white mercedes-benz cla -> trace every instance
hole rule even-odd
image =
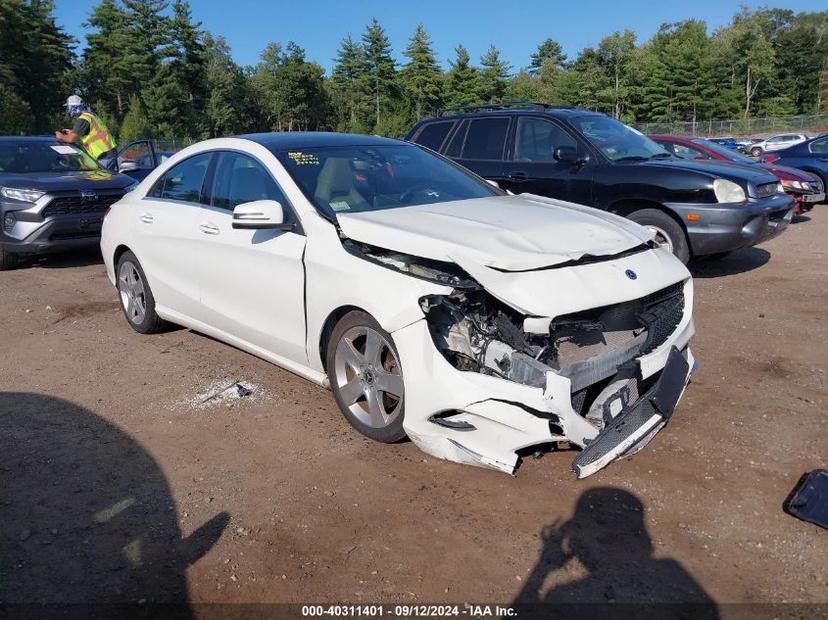
[[[695,362],[687,344],[693,334],[691,277],[680,261],[653,243],[651,233],[626,219],[586,207],[530,195],[512,196],[423,147],[391,139],[332,133],[270,133],[204,141],[178,152],[111,208],[104,220],[101,245],[108,275],[117,289],[127,321],[138,333],[156,332],[168,321],[217,338],[330,388],[345,418],[360,432],[383,443],[408,438],[433,456],[513,473],[523,451],[565,440],[582,448],[572,466],[580,478],[641,449],[667,423],[689,380]]]

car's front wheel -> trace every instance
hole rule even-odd
[[[330,335],[326,357],[328,377],[336,401],[344,416],[353,427],[371,439],[387,443],[393,443],[406,437],[403,429],[404,409],[404,385],[401,365],[396,348],[390,335],[367,313],[360,311],[351,311],[336,324]]]
[[[690,255],[689,244],[687,236],[679,223],[672,217],[657,209],[642,209],[629,214],[628,218],[650,230],[655,234],[655,242],[660,246],[670,251],[685,264],[689,261]]]
[[[752,147],[750,150],[750,155],[754,157],[758,157],[761,155],[763,151],[761,147]]]
[[[116,267],[117,287],[123,312],[129,323],[137,332],[145,334],[155,333],[163,329],[165,322],[157,314],[155,310],[155,300],[142,268],[136,257],[131,251],[127,251],[120,258]]]

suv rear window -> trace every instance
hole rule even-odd
[[[445,121],[441,122],[436,122],[427,124],[422,128],[413,141],[434,151],[439,151],[442,144],[453,125],[455,121]]]
[[[472,119],[470,122],[461,156],[462,159],[502,160],[509,123],[509,118],[499,117],[501,118],[484,118]]]

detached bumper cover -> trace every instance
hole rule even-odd
[[[617,415],[594,439],[590,440],[585,448],[573,462],[571,467],[579,479],[589,476],[613,461],[635,453],[642,449],[669,420],[689,379],[691,369],[684,356],[676,347],[672,347],[666,364],[654,386],[635,403]]]

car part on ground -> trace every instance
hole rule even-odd
[[[687,344],[692,336],[692,280],[683,264],[654,243],[652,232],[618,215],[538,196],[509,196],[462,168],[413,145],[378,137],[298,132],[212,140],[185,149],[149,175],[138,188],[114,206],[105,221],[101,244],[109,278],[118,286],[126,316],[139,332],[152,316],[191,327],[331,388],[344,417],[363,434],[381,441],[394,441],[405,435],[433,456],[513,473],[524,450],[562,440],[590,450],[589,462],[575,467],[580,476],[642,448],[669,418],[668,398],[655,388],[661,382],[687,384],[695,362]],[[248,214],[251,204],[273,206],[267,230],[236,226],[236,212]],[[614,428],[624,420],[636,431],[618,442]],[[658,418],[642,416],[655,398],[661,405]],[[672,354],[682,357],[687,369],[668,362]]]
[[[135,181],[125,176],[104,171],[95,162],[76,147],[58,143],[53,138],[3,137],[0,141],[0,243],[0,270],[13,268],[18,263],[18,257],[95,246],[99,243],[101,223],[107,209],[135,185]]]
[[[748,168],[721,163],[679,160],[638,131],[604,115],[584,110],[518,102],[463,107],[455,112],[421,120],[409,132],[405,138],[445,155],[511,193],[540,195],[595,207],[628,217],[655,210],[672,219],[673,225],[649,223],[666,247],[670,247],[685,262],[691,258],[727,252],[761,243],[780,233],[787,224],[794,202],[780,190],[777,177],[757,167]]]
[[[782,505],[785,512],[805,521],[816,524],[823,528],[828,529],[828,469],[817,469],[803,475]]]

